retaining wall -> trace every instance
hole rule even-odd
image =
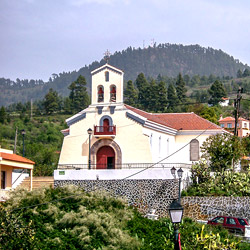
[[[129,204],[134,206],[138,208],[140,212],[144,214],[148,213],[149,209],[153,208],[157,211],[155,213],[161,217],[168,216],[168,208],[173,199],[178,197],[178,180],[154,179],[136,180],[127,179],[123,180],[55,180],[54,185],[55,187],[67,185],[77,185],[83,187],[87,191],[100,190],[104,190],[110,193],[115,196],[123,197],[127,200]]]
[[[195,219],[204,220],[208,220],[220,215],[225,216],[242,217],[248,219],[250,222],[250,197],[223,197],[225,196],[218,197],[212,196],[214,197],[182,197],[182,205],[184,208],[184,216],[189,217]]]

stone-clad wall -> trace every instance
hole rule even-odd
[[[87,191],[100,190],[104,190],[108,192],[117,197],[118,196],[123,197],[127,199],[129,204],[135,206],[144,214],[146,214],[150,208],[156,209],[156,214],[162,217],[164,216],[168,216],[168,208],[173,199],[178,197],[178,180],[149,179],[139,180],[132,180],[126,179],[124,180],[55,180],[54,185],[55,187],[59,186],[70,185],[77,185],[83,187]]]
[[[247,218],[250,222],[250,197],[182,197],[182,205],[184,208],[184,216],[190,217],[197,220],[197,219],[202,220],[207,220],[219,215],[223,216],[227,216],[240,217]]]

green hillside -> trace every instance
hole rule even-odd
[[[231,56],[220,50],[216,50],[212,48],[205,48],[198,45],[188,45],[188,46],[172,44],[160,44],[157,46],[141,49],[137,49],[130,47],[123,51],[117,52],[110,56],[109,64],[122,69],[125,73],[125,81],[131,80],[134,81],[139,73],[143,72],[146,77],[151,77],[155,78],[159,75],[170,77],[176,77],[180,71],[184,75],[195,76],[193,75],[208,76],[211,74],[222,77],[225,76],[235,77],[238,70],[243,70],[250,67],[243,64]],[[89,91],[90,87],[91,76],[90,72],[105,63],[103,59],[99,62],[96,61],[89,65],[83,67],[77,71],[58,73],[60,74],[53,74],[49,81],[45,83],[40,80],[22,80],[18,79],[15,81],[8,79],[0,78],[0,106],[18,102],[25,102],[32,100],[42,99],[51,87],[64,97],[70,92],[67,88],[80,74],[86,77]]]

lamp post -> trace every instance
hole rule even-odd
[[[178,228],[179,230],[179,222],[180,224],[182,219],[183,213],[183,208],[179,202],[178,202],[174,199],[172,203],[170,205],[168,210],[169,210],[170,217],[172,224],[173,222],[174,230],[174,236],[175,250],[180,250],[180,243],[178,241],[179,233]]]
[[[23,158],[25,155],[25,142],[24,138],[25,138],[26,131],[23,129],[21,132],[21,133],[23,137]]]
[[[182,168],[181,168],[177,170],[177,174],[179,178],[179,196],[178,201],[180,204],[181,200],[181,182],[184,170],[183,172]],[[171,173],[174,177],[175,179],[176,177],[176,170],[173,166],[171,169]]]
[[[91,143],[91,138],[92,132],[93,132],[91,128],[90,127],[87,131],[87,132],[89,136],[89,155],[88,168],[90,171],[91,167],[91,157],[90,153]]]

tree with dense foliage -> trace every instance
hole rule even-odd
[[[181,73],[179,73],[177,77],[176,86],[176,93],[178,98],[180,102],[181,103],[185,103],[186,101],[187,96],[186,95],[187,89],[185,87],[185,83]]]
[[[212,85],[208,91],[210,95],[210,99],[209,99],[208,103],[214,106],[215,105],[220,104],[218,103],[222,101],[222,98],[227,96],[226,93],[225,89],[223,85],[220,81],[216,80]]]
[[[203,105],[203,107],[199,115],[204,118],[216,124],[218,124],[218,116],[216,112],[216,108],[214,107],[208,107],[207,105]]]
[[[127,83],[126,87],[124,91],[124,95],[125,103],[132,106],[136,106],[138,97],[138,93],[136,88],[135,88],[133,83],[130,79]]]
[[[161,81],[157,84],[156,89],[157,87],[157,100],[155,110],[155,112],[162,112],[166,111],[168,101],[167,100],[167,90],[165,82]]]
[[[169,112],[174,112],[175,108],[176,110],[176,105],[180,103],[179,102],[178,98],[176,94],[176,90],[173,84],[171,84],[168,86],[167,93],[168,109]]]
[[[85,77],[81,75],[77,78],[77,80],[73,82],[72,82],[68,88],[70,89],[70,93],[69,97],[71,101],[72,105],[72,110],[75,110],[73,111],[78,112],[86,108],[90,103],[90,98],[88,92],[87,94],[87,89],[86,87],[87,83]]]
[[[0,109],[0,123],[5,123],[7,116],[4,106],[3,105]]]
[[[136,86],[138,90],[138,104],[140,108],[145,109],[146,109],[147,105],[147,100],[148,96],[147,95],[149,91],[149,88],[150,86],[143,73],[140,73],[137,77],[135,83]]]
[[[238,78],[242,78],[243,73],[242,72],[240,68],[237,72],[237,76]]]
[[[82,188],[74,186],[40,189],[30,192],[26,190],[16,190],[10,193],[10,198],[0,206],[0,248],[4,250],[15,249],[25,249],[29,250],[38,249],[58,249],[62,250],[75,249],[101,249],[106,250],[110,249],[137,250],[156,250],[173,249],[174,236],[173,234],[174,230],[173,225],[168,218],[161,218],[158,220],[151,220],[146,218],[138,212],[135,208],[129,207],[125,201],[119,198],[115,198],[105,193],[97,192],[86,193]],[[210,244],[215,244],[220,249],[246,249],[249,245],[246,243],[241,243],[224,229],[199,224],[188,218],[184,218],[183,223],[180,224],[180,232],[182,236],[182,247],[186,250],[200,249],[208,248]]]
[[[234,168],[234,165],[238,163],[239,160],[243,155],[244,157],[245,149],[239,137],[233,136],[232,135],[227,133],[222,133],[224,134],[218,134],[211,136],[208,137],[201,147],[202,157],[208,161],[213,171],[221,171]]]
[[[51,113],[55,112],[59,110],[60,103],[59,105],[59,98],[58,93],[51,88],[50,88],[48,93],[45,95],[43,104],[46,112],[46,114],[53,114]]]
[[[246,68],[243,73],[242,76],[245,77],[250,76],[250,70],[247,68]]]

